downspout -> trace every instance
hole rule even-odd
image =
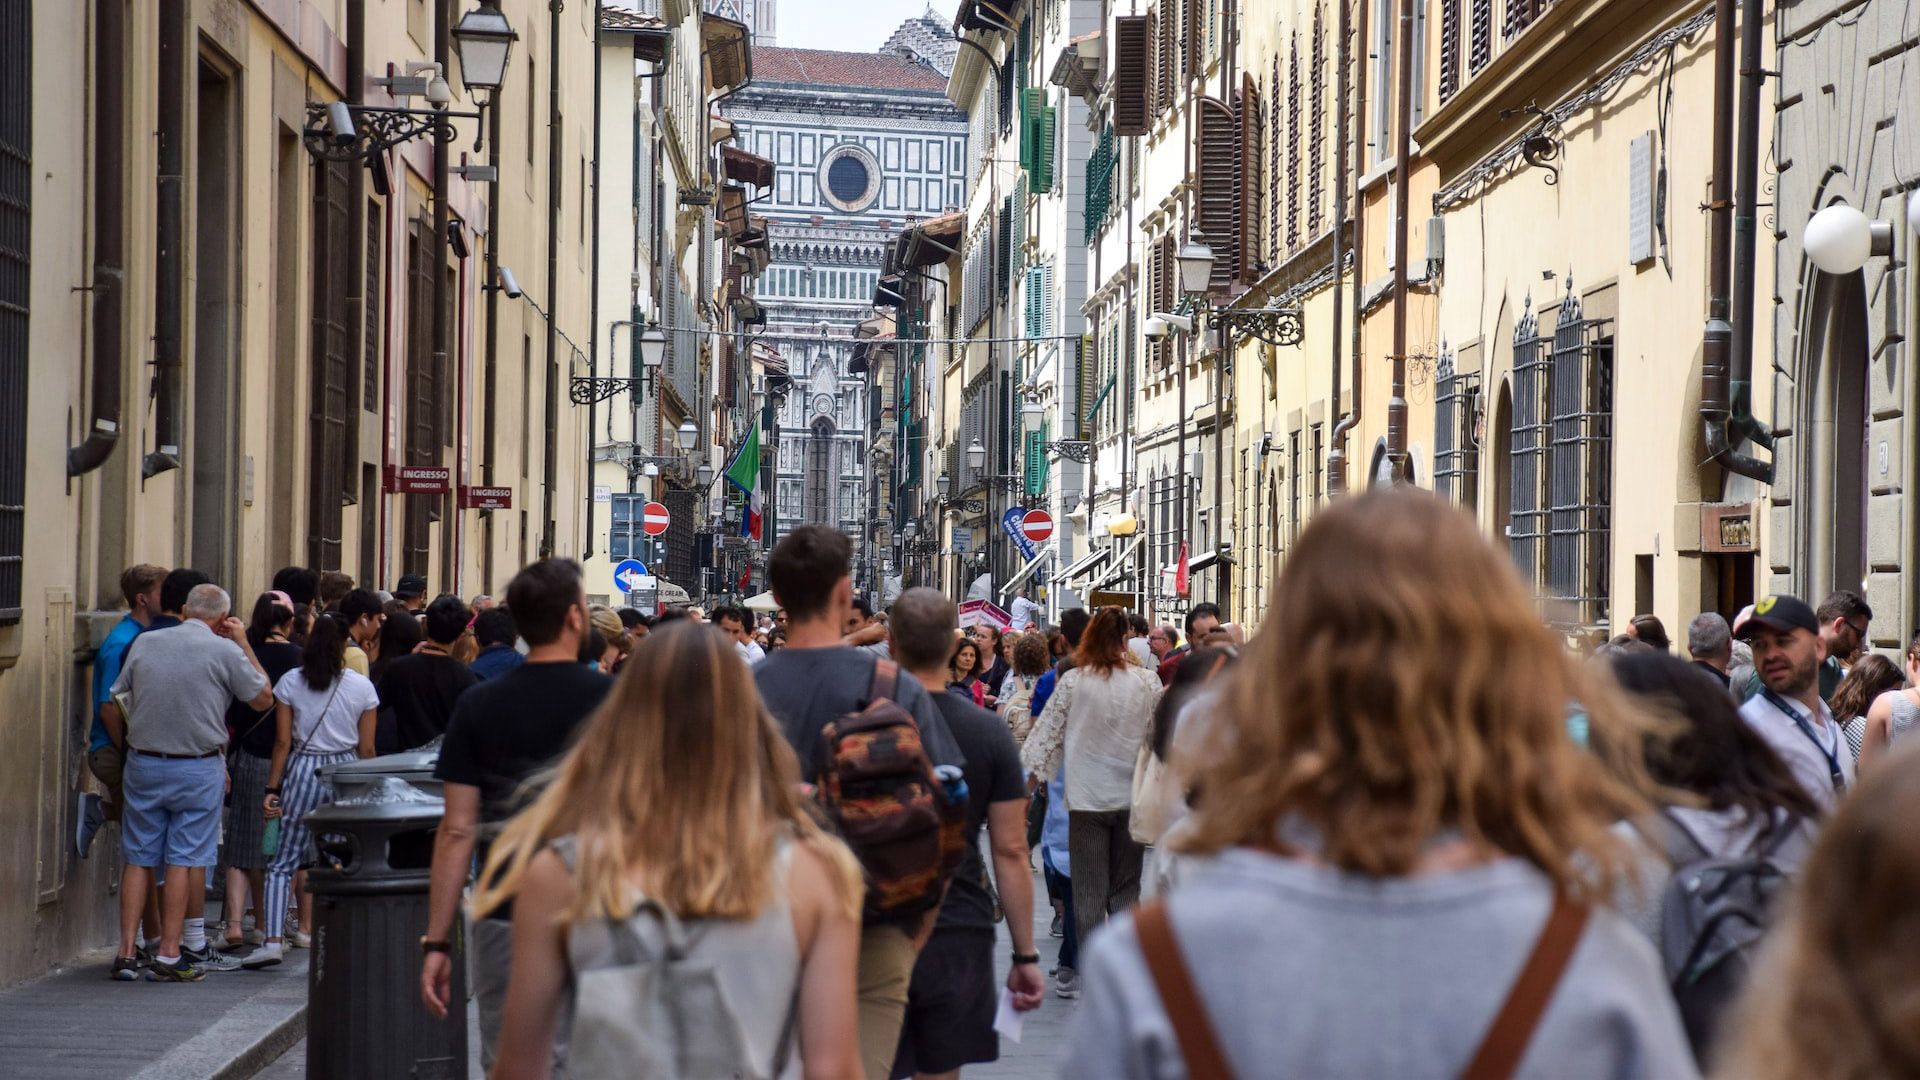
[[[348,250],[358,254],[349,270],[347,355],[349,387],[365,374],[367,310],[374,300],[368,293],[369,279],[365,269],[367,253],[362,249],[367,234],[367,172],[364,162],[356,162],[349,170],[347,221]],[[365,103],[366,0],[349,0],[346,15],[346,100],[353,105]],[[349,396],[345,416],[345,485],[358,491],[361,471],[361,426],[365,393]],[[359,499],[378,498],[377,488],[375,492],[359,491]],[[362,535],[359,541],[363,549],[372,539]]]
[[[559,119],[561,18],[564,0],[550,0],[549,101],[548,117],[549,133],[547,172],[548,199],[546,218],[547,240],[547,307],[546,328],[548,365],[544,399],[545,437],[543,459],[542,526],[541,557],[553,557],[556,545],[554,511],[557,480],[559,368],[557,320],[559,316],[558,257],[558,236],[561,189],[561,133],[558,128]]]
[[[1348,456],[1345,449],[1347,433],[1357,424],[1359,399],[1359,366],[1355,349],[1354,394],[1351,407],[1343,413],[1341,387],[1344,275],[1348,205],[1348,142],[1350,135],[1347,105],[1350,97],[1349,41],[1351,17],[1350,0],[1339,0],[1338,43],[1336,58],[1336,137],[1333,218],[1335,223],[1332,252],[1334,271],[1332,288],[1331,413],[1336,419],[1330,434],[1326,469],[1329,494],[1336,499],[1348,489]]]
[[[603,51],[599,38],[603,0],[595,0],[594,31],[591,39],[594,51],[593,74],[594,96],[592,108],[592,157],[594,172],[591,200],[591,221],[589,325],[589,376],[597,375],[600,334],[600,194],[599,169],[601,158],[601,133],[603,85]],[[595,530],[595,505],[592,495],[595,476],[594,433],[597,416],[597,403],[590,400],[586,432],[586,470],[587,496],[584,500],[586,511],[582,560],[592,558]],[[614,412],[610,404],[609,417]]]
[[[182,347],[184,262],[184,205],[186,64],[184,58],[187,14],[185,0],[160,0],[158,7],[157,91],[156,114],[157,126],[156,257],[153,396],[155,403],[155,449],[143,457],[141,473],[144,480],[179,467],[181,436]]]
[[[1360,201],[1357,180],[1360,173],[1357,168],[1351,174],[1355,179],[1351,250],[1354,254],[1355,278],[1351,304],[1350,354],[1352,403],[1342,427],[1336,427],[1336,433],[1344,439],[1357,425],[1364,406],[1364,370],[1363,362],[1365,291],[1363,286],[1362,254],[1365,250],[1367,227],[1365,207]],[[1364,40],[1368,32],[1368,13],[1363,5],[1358,8],[1358,20],[1352,20],[1353,33],[1341,42],[1346,64],[1352,70],[1354,106],[1367,100],[1367,71],[1352,52],[1348,42]],[[1349,127],[1351,143],[1341,146],[1342,160],[1360,166],[1359,132]],[[1350,18],[1357,0],[1342,0],[1342,18]]]
[[[483,428],[482,473],[485,483],[490,486],[495,485],[498,391],[498,348],[499,298],[502,291],[498,279],[500,231],[500,212],[499,183],[487,188],[486,245],[483,257],[484,331],[486,342],[483,363]],[[488,164],[497,178],[500,169],[501,109],[497,100],[489,102],[487,142]],[[497,583],[484,581],[482,588],[495,588]]]
[[[1712,282],[1709,321],[1705,332],[1700,410],[1708,456],[1728,471],[1770,485],[1774,466],[1735,449],[1746,438],[1771,448],[1771,433],[1751,415],[1756,259],[1760,98],[1764,77],[1760,4],[1755,0],[1741,0],[1737,151],[1734,146],[1734,0],[1720,0],[1716,3]],[[1730,256],[1727,226],[1729,180],[1734,185]]]
[[[1395,484],[1407,478],[1407,403],[1405,397],[1408,314],[1408,285],[1412,98],[1414,93],[1412,74],[1414,25],[1413,0],[1400,0],[1396,69],[1396,151],[1394,223],[1394,308],[1390,398],[1387,407],[1388,456]]]
[[[126,80],[126,6],[124,0],[106,0],[96,6],[94,54],[95,122],[94,143],[97,147],[94,186],[92,300],[93,367],[89,409],[91,420],[84,442],[68,450],[67,473],[69,477],[90,473],[104,464],[119,439],[122,400],[124,303]]]
[[[449,372],[451,322],[448,307],[449,296],[444,253],[448,246],[451,220],[449,162],[452,150],[449,127],[436,127],[432,172],[434,215],[433,234],[427,249],[431,265],[431,324],[434,382],[439,395],[448,389],[439,378]],[[449,70],[451,0],[441,0],[435,4],[433,57],[443,75]],[[445,496],[450,508],[444,516],[441,543],[450,556],[455,549],[462,516],[456,492]],[[441,461],[441,446],[433,445],[426,449],[432,455],[429,461]],[[411,412],[413,402],[409,402],[408,429],[417,430]],[[451,588],[452,582],[441,581],[441,589]],[[431,406],[437,410],[443,408],[438,400]],[[408,495],[410,501],[428,496]],[[462,418],[455,414],[454,423],[459,424]],[[459,442],[458,432],[453,432],[454,441]]]

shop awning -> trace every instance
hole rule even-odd
[[[923,221],[904,230],[899,236],[895,267],[903,269],[917,269],[942,264],[957,254],[966,223],[965,211],[957,211]]]
[[[1058,574],[1056,580],[1063,584],[1075,581],[1092,573],[1105,564],[1111,557],[1111,549],[1095,549],[1071,563]]]
[[[1111,564],[1112,572],[1097,583],[1094,589],[1104,589],[1121,582],[1133,576],[1135,558],[1146,537],[1142,535],[1136,537],[1128,544]]]
[[[1217,548],[1190,560],[1189,565],[1189,574],[1195,574],[1211,568],[1223,558],[1222,553]]]
[[[722,147],[723,171],[726,179],[750,185],[763,190],[770,188],[774,185],[775,165],[771,160],[736,147]]]
[[[1049,541],[1000,591],[1000,598],[1003,605],[1009,602],[1013,594],[1035,575],[1043,564],[1056,556],[1057,548],[1055,542]]]

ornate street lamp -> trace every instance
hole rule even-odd
[[[1207,292],[1211,280],[1215,259],[1213,251],[1196,230],[1178,250],[1176,254],[1183,292],[1192,295]]]
[[[980,440],[974,439],[965,450],[966,459],[970,469],[977,471],[983,468],[986,462],[987,452]]]
[[[482,0],[480,6],[467,12],[449,31],[452,48],[459,63],[463,83],[469,92],[485,91],[491,94],[499,90],[508,71],[512,48],[518,36],[497,6],[496,0]]]
[[[935,484],[937,496],[943,500],[949,496],[952,486],[952,480],[949,474],[943,472],[937,477]]]
[[[649,325],[639,336],[639,349],[643,366],[649,369],[657,369],[662,366],[668,342],[666,334],[656,323]]]
[[[690,419],[685,419],[676,430],[676,444],[681,451],[691,451],[697,443],[699,435],[698,429]]]

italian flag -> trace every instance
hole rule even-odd
[[[762,538],[762,494],[760,488],[760,432],[757,424],[749,428],[725,473],[725,479],[747,497],[747,505],[742,517],[741,534],[757,541]]]

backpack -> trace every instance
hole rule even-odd
[[[920,730],[912,714],[899,703],[899,668],[893,661],[877,659],[869,699],[862,709],[829,722],[822,729],[817,767],[817,797],[826,816],[861,864],[867,877],[865,917],[871,922],[917,915],[936,908],[966,852],[964,797],[950,799],[923,746]]]
[[[1776,908],[1776,896],[1789,885],[1789,874],[1773,859],[1778,847],[1801,825],[1798,816],[1779,822],[1763,846],[1735,856],[1716,856],[1672,812],[1662,812],[1672,834],[1665,849],[1675,868],[1660,899],[1662,962],[1696,1058],[1709,1050],[1720,1018],[1744,988]]]

